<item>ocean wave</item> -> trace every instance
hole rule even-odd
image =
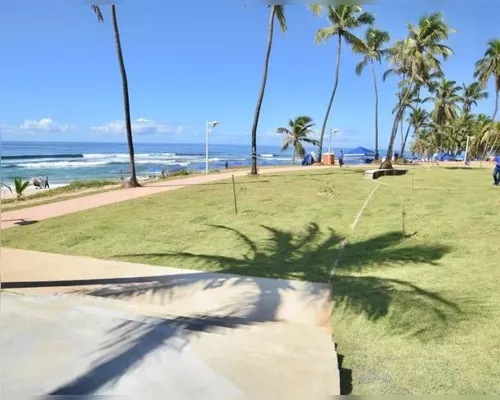
[[[107,165],[113,166],[120,165],[129,165],[128,159],[124,159],[123,161],[111,160],[81,161],[61,161],[49,162],[27,163],[22,163],[10,165],[9,168],[38,169],[52,169],[75,168],[89,168]],[[189,165],[189,162],[183,162],[176,160],[155,159],[145,160],[139,160],[135,160],[136,165],[163,165],[184,164]]]
[[[10,155],[2,156],[3,161],[4,160],[26,160],[49,159],[65,159],[78,158],[82,158],[85,156],[82,154],[37,154],[33,155],[16,155],[8,156]]]
[[[128,158],[129,157],[128,153],[124,153],[104,154],[97,153],[95,154],[83,154],[83,158],[87,159],[99,159],[120,158]],[[148,158],[157,157],[155,158],[161,157],[170,158],[178,156],[176,153],[136,153],[135,156],[137,158]]]
[[[265,158],[272,158],[276,155],[274,154],[259,154],[260,157]]]

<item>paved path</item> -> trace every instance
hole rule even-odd
[[[1,229],[5,229],[13,227],[81,211],[102,206],[143,197],[181,188],[192,185],[208,183],[231,178],[231,175],[238,177],[249,175],[247,170],[239,170],[231,172],[205,175],[200,175],[168,181],[161,181],[139,188],[111,191],[87,196],[68,200],[64,200],[48,204],[31,207],[2,213]],[[260,174],[266,174],[282,172],[299,171],[307,171],[316,169],[327,168],[320,166],[315,167],[313,166],[307,167],[297,166],[299,167],[267,168],[260,169]]]
[[[3,350],[0,366],[2,393],[6,396],[57,394],[169,394],[178,399],[214,398],[219,399],[273,399],[283,397],[293,399],[322,399],[339,393],[339,380],[336,354],[328,327],[329,306],[327,285],[321,284],[221,274],[9,249],[2,249],[2,288],[8,292],[2,296],[0,343]]]

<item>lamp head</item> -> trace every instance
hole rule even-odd
[[[212,128],[216,127],[219,123],[218,121],[212,121],[209,123]]]

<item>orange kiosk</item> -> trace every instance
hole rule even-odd
[[[335,163],[335,158],[334,153],[324,153],[322,157],[322,161],[324,165],[334,165]]]

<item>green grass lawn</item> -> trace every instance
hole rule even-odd
[[[358,394],[500,394],[500,278],[498,240],[500,189],[491,186],[490,171],[475,169],[422,168],[413,168],[409,176],[380,178],[380,185],[354,231],[350,227],[356,214],[376,184],[364,178],[360,169],[310,171],[264,175],[256,179],[248,177],[237,179],[238,215],[234,211],[231,183],[226,181],[187,188],[11,229],[1,233],[4,246],[159,265],[272,277],[326,281],[343,237],[349,235],[349,243],[342,253],[333,285],[334,300],[333,329],[342,363],[343,391]],[[405,214],[402,231],[402,210]]]

